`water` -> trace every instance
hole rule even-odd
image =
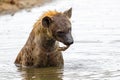
[[[53,80],[120,80],[120,21],[120,7],[119,3],[120,4],[119,0],[99,0],[101,1],[95,0],[75,0],[77,1],[69,0],[61,0],[59,1],[57,0],[52,3],[48,4],[47,4],[39,8],[35,8],[31,10],[31,12],[22,11],[18,13],[17,13],[13,16],[8,15],[2,16],[0,16],[0,80]],[[42,13],[42,12],[53,9],[56,9],[60,11],[63,11],[71,7],[72,5],[73,11],[73,15],[71,20],[72,22],[72,31],[75,42],[69,49],[64,52],[63,53],[64,58],[65,62],[64,68],[61,69],[57,68],[49,67],[51,68],[26,68],[28,69],[23,68],[19,68],[14,65],[14,61],[18,53],[25,43],[34,23]]]

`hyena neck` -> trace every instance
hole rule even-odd
[[[37,43],[40,48],[41,49],[46,52],[51,52],[55,51],[57,47],[55,46],[57,46],[56,41],[56,40],[49,36],[48,34],[44,33],[40,33],[40,34],[37,40]]]
[[[48,38],[50,39],[47,38],[48,39],[43,38],[45,39],[42,39],[41,44],[42,49],[48,52],[54,51],[56,48],[55,44],[56,45],[55,43],[57,42],[53,39]]]

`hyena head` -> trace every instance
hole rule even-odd
[[[42,20],[42,25],[47,28],[48,28],[49,31],[52,35],[53,39],[54,39],[63,43],[64,44],[69,46],[69,45],[73,44],[73,38],[71,34],[71,23],[69,19],[71,18],[72,12],[72,8],[69,8],[71,9],[64,11],[66,12],[60,13],[58,13],[51,17],[47,16],[45,16]]]

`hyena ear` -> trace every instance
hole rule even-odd
[[[72,14],[72,8],[69,9],[64,12],[64,14],[70,18],[71,18]]]
[[[42,23],[43,27],[49,28],[50,25],[52,21],[53,20],[49,17],[47,16],[42,19]]]

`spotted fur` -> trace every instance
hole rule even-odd
[[[15,61],[15,63],[18,67],[19,66],[25,67],[23,66],[30,67],[47,67],[51,66],[62,67],[64,63],[63,57],[61,51],[59,51],[56,49],[60,46],[59,45],[58,41],[62,42],[63,41],[58,39],[60,38],[57,38],[57,34],[53,32],[57,31],[57,29],[61,29],[63,28],[67,30],[65,31],[69,31],[66,29],[69,29],[70,25],[71,24],[69,20],[69,16],[66,15],[66,12],[64,13],[59,12],[55,11],[47,11],[49,12],[45,12],[34,25],[33,30],[32,30],[26,43],[19,53]],[[63,18],[63,22],[60,22],[61,23],[57,22],[55,23],[52,21],[58,21],[53,19],[57,19],[58,18],[62,18],[57,20],[62,20]],[[44,23],[43,24],[43,19],[46,17],[51,19],[51,23],[48,19],[46,21],[46,18]],[[57,28],[59,24],[60,25],[62,25],[61,27]],[[71,9],[67,11],[69,14]],[[45,27],[48,26],[50,27]],[[63,42],[64,44],[64,39]],[[64,27],[63,25],[64,23]]]

